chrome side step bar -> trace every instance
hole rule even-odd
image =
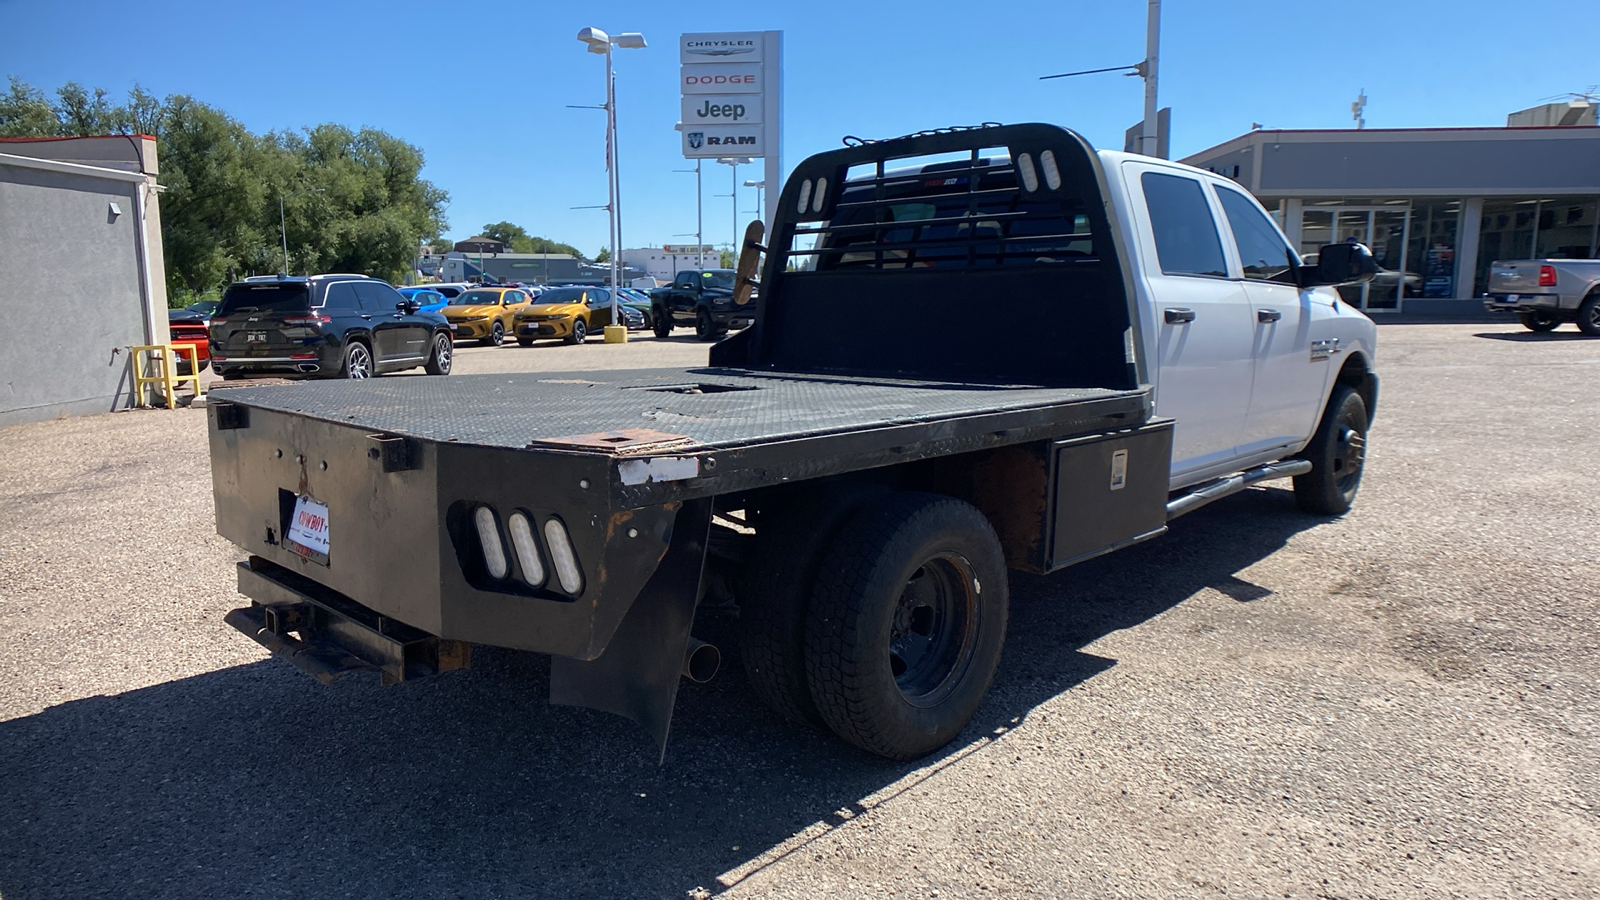
[[[1259,482],[1302,475],[1312,471],[1311,461],[1290,459],[1279,461],[1254,468],[1200,485],[1169,501],[1166,506],[1167,520],[1170,521],[1215,501],[1231,495]]]

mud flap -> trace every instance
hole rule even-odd
[[[552,657],[550,703],[592,708],[627,717],[647,729],[660,745],[662,762],[700,589],[712,515],[712,500],[708,498],[686,502],[676,518],[667,552],[651,578],[643,587],[601,656],[591,662],[565,657]]]

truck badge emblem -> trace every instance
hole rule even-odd
[[[704,132],[687,132],[687,142],[692,149],[697,149],[701,148],[704,142]]]

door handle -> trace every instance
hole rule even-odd
[[[1283,315],[1278,310],[1270,309],[1259,309],[1257,312],[1257,318],[1259,323],[1268,323],[1280,321]]]
[[[1194,310],[1189,308],[1167,308],[1163,311],[1165,323],[1170,324],[1176,324],[1193,322],[1196,317]]]
[[[361,319],[370,321],[372,317],[370,314],[361,314]]]

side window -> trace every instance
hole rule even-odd
[[[1233,190],[1218,186],[1216,190],[1238,250],[1244,276],[1253,279],[1280,281],[1292,281],[1292,266],[1296,263],[1291,250],[1271,222],[1266,219],[1248,198]]]
[[[1147,171],[1141,178],[1156,245],[1158,260],[1164,274],[1226,277],[1226,266],[1217,228],[1200,182],[1192,178]]]
[[[588,292],[587,298],[588,302],[591,307],[598,307],[609,306],[610,300],[608,292],[602,289]]]
[[[692,272],[683,272],[678,275],[676,287],[683,288],[694,288],[696,285],[696,273]]]
[[[359,299],[360,308],[365,312],[393,312],[395,308],[395,303],[399,302],[397,293],[395,300],[386,302],[386,298],[381,289],[385,287],[371,282],[353,282],[349,285]],[[392,288],[388,288],[388,293],[395,293]]]
[[[522,302],[523,298],[519,291],[508,291],[503,294],[504,304],[508,306],[515,305]]]
[[[356,294],[353,289],[353,284],[349,282],[336,282],[328,286],[324,303],[324,309],[329,310],[349,311],[359,309],[360,304]]]

